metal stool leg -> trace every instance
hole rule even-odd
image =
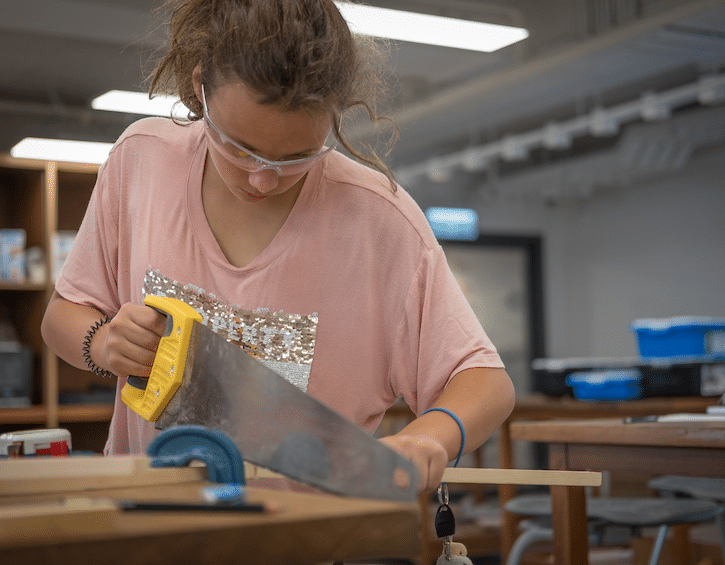
[[[650,558],[649,565],[657,565],[664,543],[668,530],[668,525],[664,525],[660,527]]]

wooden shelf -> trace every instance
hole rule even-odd
[[[21,291],[31,291],[42,292],[47,290],[48,286],[46,283],[32,283],[28,282],[22,283],[17,283],[6,281],[0,280],[0,290]]]
[[[110,402],[101,404],[79,404],[59,405],[57,414],[60,425],[64,423],[103,422],[109,422],[113,413],[113,406]],[[48,408],[44,405],[36,405],[31,407],[17,408],[0,408],[0,425],[45,425],[48,417]]]
[[[45,308],[53,292],[53,282],[50,278],[42,283],[0,281],[0,300],[22,344],[31,349],[33,356],[32,391],[32,407],[0,409],[0,427],[18,429],[43,426],[53,428],[68,424],[77,428],[81,435],[91,429],[97,434],[101,426],[107,426],[112,414],[112,404],[81,404],[65,405],[59,403],[60,394],[67,391],[83,392],[99,385],[88,372],[70,368],[53,354],[43,342],[40,327]],[[0,228],[23,228],[27,234],[26,247],[38,247],[44,251],[47,273],[52,273],[52,253],[54,239],[59,230],[78,230],[97,177],[99,165],[47,161],[28,159],[16,159],[6,154],[0,154]]]
[[[79,172],[92,174],[95,175],[100,167],[100,165],[94,164],[54,161],[50,161],[22,158],[15,158],[8,154],[0,154],[0,167],[39,171],[45,171],[50,166],[59,171]]]
[[[100,404],[80,404],[60,405],[58,411],[60,423],[105,422],[110,422],[113,412],[113,404],[109,403],[104,403]]]
[[[0,425],[45,425],[47,417],[47,407],[39,405],[21,408],[6,408],[0,409]]]

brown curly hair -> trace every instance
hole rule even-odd
[[[152,73],[149,91],[151,98],[155,93],[176,94],[190,111],[188,118],[193,121],[203,117],[203,109],[193,90],[192,73],[197,64],[201,66],[201,78],[208,92],[223,82],[237,79],[261,96],[261,103],[277,107],[283,111],[323,111],[331,114],[337,141],[354,157],[384,173],[388,178],[393,192],[396,187],[391,170],[369,145],[363,154],[346,139],[341,127],[342,113],[353,108],[363,108],[372,121],[393,123],[391,119],[377,114],[377,102],[386,85],[377,67],[383,52],[381,44],[369,38],[354,36],[332,0],[169,0],[160,9],[170,11],[168,49]],[[389,142],[389,149],[397,137],[397,127]]]

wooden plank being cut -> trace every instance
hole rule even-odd
[[[552,486],[601,486],[602,479],[601,472],[542,470],[513,469],[474,468],[446,468],[443,477],[443,482],[458,483],[485,484],[547,485]]]
[[[443,482],[454,483],[483,484],[551,485],[568,486],[601,486],[602,477],[600,472],[509,469],[481,468],[449,468],[444,469]],[[280,478],[281,475],[257,466],[245,463],[245,473],[248,478]]]
[[[148,486],[189,483],[207,480],[207,471],[205,466],[200,466],[165,468],[151,468],[148,456],[122,456],[112,457],[92,456],[48,457],[47,458],[25,457],[0,460],[0,496],[11,496],[66,492],[76,492],[133,486]]]

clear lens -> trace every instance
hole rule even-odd
[[[213,127],[207,127],[208,138],[220,153],[235,166],[249,172],[258,172],[267,169],[275,170],[279,176],[290,176],[307,172],[316,162],[320,158],[333,149],[333,147],[324,148],[321,152],[311,157],[299,160],[275,162],[266,160],[240,150],[239,146],[230,141],[224,140]]]
[[[267,169],[273,169],[281,176],[290,176],[306,172],[313,166],[315,162],[333,149],[336,143],[329,147],[325,147],[315,155],[301,159],[286,161],[270,161],[259,156],[241,146],[222,133],[210,119],[203,84],[202,91],[207,137],[216,148],[234,165],[249,172],[257,172]]]

